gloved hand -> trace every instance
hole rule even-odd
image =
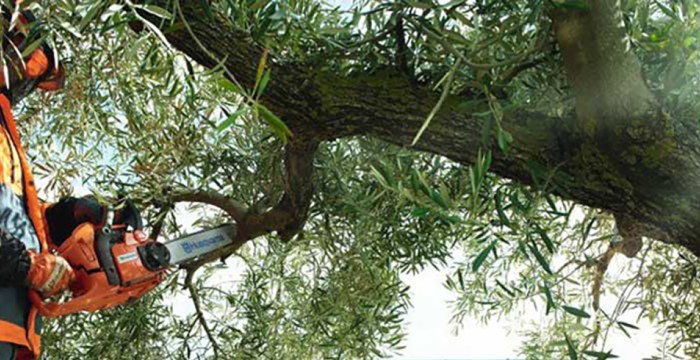
[[[31,260],[30,268],[27,277],[27,282],[29,286],[39,292],[44,298],[53,296],[68,288],[75,276],[73,270],[64,258],[48,253],[36,253],[33,251],[29,251],[29,256]]]
[[[106,215],[105,211],[106,207],[100,204],[94,197],[88,196],[89,197],[77,198],[70,197],[62,199],[58,202],[50,206],[46,211],[46,218],[49,226],[49,230],[52,241],[56,246],[60,246],[72,233],[76,227],[83,223],[88,222],[98,226],[104,224]],[[117,205],[115,212],[114,224],[130,226],[133,230],[141,230],[143,227],[143,223],[140,213],[133,203],[130,199],[125,199],[121,204]]]

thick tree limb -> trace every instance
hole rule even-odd
[[[558,195],[585,205],[604,209],[631,219],[638,234],[682,245],[700,256],[700,136],[696,119],[673,118],[658,109],[641,80],[638,61],[623,47],[621,30],[614,27],[615,14],[607,13],[606,0],[591,0],[593,11],[589,14],[555,14],[558,41],[566,58],[565,65],[576,93],[577,116],[571,113],[562,118],[520,109],[506,112],[501,124],[515,139],[508,154],[503,154],[492,140],[488,145],[495,155],[492,169],[496,174],[530,185],[533,167],[545,172],[556,172],[552,178]],[[273,75],[261,102],[284,120],[294,133],[297,147],[346,136],[367,135],[401,146],[409,144],[439,98],[430,88],[415,85],[404,74],[394,71],[344,75],[318,69],[309,69],[301,64],[277,63],[273,53],[268,63]],[[204,66],[213,67],[222,62],[244,87],[252,88],[262,48],[254,43],[246,34],[206,15],[197,2],[181,1],[182,12],[191,31],[177,30],[165,34],[170,44]],[[481,132],[485,125],[484,118],[473,115],[489,109],[485,104],[463,106],[466,99],[449,96],[415,148],[444,156],[462,164],[472,164],[482,144]],[[288,218],[289,211],[305,209],[306,203],[285,197],[275,208],[264,214],[248,216],[255,228],[264,233],[271,230],[268,225]],[[581,27],[600,26],[599,31],[588,34],[582,33]],[[198,38],[210,50],[203,53],[191,36]],[[622,74],[613,74],[613,64],[623,65]],[[294,230],[296,221],[282,223]],[[597,93],[607,94],[605,100]]]
[[[306,219],[313,192],[313,183],[312,179],[313,169],[313,157],[318,145],[316,142],[301,144],[288,144],[285,159],[285,194],[276,206],[270,210],[261,214],[251,214],[245,218],[244,228],[249,237],[256,237],[269,232],[276,231],[283,240],[288,241],[301,230]]]
[[[627,125],[620,120],[646,117],[648,113],[656,110],[655,100],[644,82],[639,61],[631,50],[631,43],[626,33],[619,1],[605,0],[586,0],[589,10],[560,9],[552,13],[556,37],[564,59],[564,64],[575,94],[578,119],[584,129],[592,136],[600,128],[611,131]]]
[[[203,203],[215,206],[223,210],[233,219],[238,223],[244,222],[247,211],[245,207],[236,201],[219,193],[212,191],[196,191],[192,192],[180,192],[170,196],[170,202],[194,202]]]
[[[236,251],[247,242],[258,237],[275,232],[285,241],[290,240],[301,230],[306,219],[313,192],[313,159],[318,143],[305,143],[303,144],[289,144],[286,149],[285,164],[285,176],[284,180],[285,192],[281,200],[272,208],[261,213],[253,213],[234,200],[222,194],[212,191],[180,192],[170,197],[170,202],[196,202],[208,204],[218,207],[226,212],[236,221],[237,229],[235,234],[229,234],[234,241],[231,245],[208,254],[184,266],[191,274],[204,264],[227,257]]]

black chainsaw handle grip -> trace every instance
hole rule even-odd
[[[121,281],[117,269],[111,250],[112,246],[112,239],[115,234],[112,230],[112,225],[114,217],[114,212],[111,207],[107,209],[106,220],[102,228],[96,232],[95,245],[95,250],[97,258],[106,275],[109,285],[121,285]]]

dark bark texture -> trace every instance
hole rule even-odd
[[[514,138],[510,151],[505,155],[493,141],[490,145],[495,155],[492,171],[501,176],[528,184],[532,183],[531,170],[533,163],[549,172],[558,195],[585,205],[607,210],[620,219],[621,234],[633,237],[645,236],[680,245],[700,256],[700,136],[697,119],[674,118],[662,110],[645,85],[639,60],[627,48],[613,0],[588,0],[591,11],[559,10],[551,14],[556,37],[576,100],[576,109],[561,118],[522,109],[505,112],[502,125]],[[311,161],[295,163],[293,152],[308,160],[318,142],[356,135],[371,136],[399,146],[408,146],[438,100],[439,94],[414,82],[399,69],[347,76],[294,64],[275,62],[274,55],[269,62],[273,77],[261,102],[286,122],[294,134],[287,160],[287,193],[275,211],[296,214],[283,226],[262,226],[274,222],[274,212],[248,219],[257,229],[276,230],[288,237],[301,228],[312,189],[293,177],[301,174],[310,175]],[[222,58],[226,67],[244,87],[252,88],[258,62],[263,50],[243,32],[207,16],[198,1],[181,1],[180,6],[191,30],[180,27],[165,34],[171,45],[205,67],[215,67]],[[471,109],[457,106],[466,99],[450,95],[415,148],[419,150],[441,155],[463,164],[472,164],[482,143],[481,133],[485,119],[473,115],[485,109],[477,105]],[[202,42],[193,41],[192,34]]]

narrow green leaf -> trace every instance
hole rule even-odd
[[[672,19],[677,21],[681,21],[681,20],[677,13],[670,8],[664,4],[657,0],[655,2],[656,4],[663,13]]]
[[[256,96],[259,97],[262,95],[267,86],[270,79],[271,74],[271,70],[267,69],[264,74],[260,82],[259,86],[257,90]]]
[[[545,257],[544,257],[536,246],[532,245],[528,245],[528,247],[532,253],[535,257],[537,261],[546,272],[550,274],[553,274],[548,262]]]
[[[389,170],[388,170],[384,164],[379,161],[377,161],[370,166],[370,170],[385,188],[394,190],[396,183],[396,181]]]
[[[637,330],[641,329],[635,325],[625,322],[621,321],[617,321],[617,323],[621,326],[629,328],[636,330]]]
[[[496,284],[511,297],[515,297],[515,293],[511,290],[507,288],[507,286],[498,280],[496,280]]]
[[[250,108],[246,107],[244,107],[231,114],[222,122],[217,126],[217,132],[221,132],[229,127],[234,123],[237,118],[250,110]]]
[[[268,51],[267,49],[263,49],[263,53],[262,54],[257,68],[256,75],[255,85],[254,86],[253,93],[257,93],[257,90],[259,86],[265,71],[266,65],[267,65]]]
[[[565,339],[568,351],[568,355],[570,360],[578,360],[578,356],[576,348],[566,333],[565,335]]]
[[[542,239],[550,254],[554,254],[555,250],[555,248],[554,244],[551,239],[545,231],[538,225],[536,225],[535,229]]]
[[[208,19],[214,19],[213,13],[211,9],[211,7],[208,0],[199,0],[200,8],[204,10],[206,14]]]
[[[500,149],[505,153],[507,153],[509,149],[509,145],[513,140],[512,135],[507,131],[503,129],[499,129],[497,135],[497,141]]]
[[[490,252],[495,248],[496,242],[494,241],[488,246],[479,253],[475,259],[472,264],[472,270],[473,272],[477,272],[484,262],[488,256]]]
[[[408,3],[411,7],[423,9],[429,9],[433,8],[433,5],[429,3],[427,3],[420,1],[413,0],[409,0]]]
[[[25,58],[27,57],[33,52],[45,43],[49,34],[48,32],[44,34],[39,38],[30,43],[27,47],[22,50],[22,57]]]
[[[384,162],[380,161],[374,161],[372,165],[371,166],[376,169],[392,188],[396,186],[397,182],[394,175],[394,172],[390,170],[386,164]]]
[[[78,28],[81,32],[85,30],[88,24],[90,24],[95,17],[97,16],[98,12],[103,6],[103,1],[99,1],[92,5],[78,25]]]
[[[250,11],[255,11],[263,7],[267,4],[269,0],[257,0],[256,2],[252,4],[249,8]]]
[[[492,134],[495,123],[495,120],[493,116],[489,116],[485,118],[480,130],[481,140],[483,145],[488,145]]]
[[[444,210],[449,210],[449,206],[450,207],[448,203],[438,190],[434,189],[432,189],[430,195],[431,199],[439,206]]]
[[[543,291],[545,295],[547,302],[546,314],[548,315],[552,309],[556,307],[553,296],[549,287],[547,283],[545,281],[542,286]]]
[[[629,334],[628,330],[618,324],[617,324],[619,329],[623,332],[625,336],[631,339],[632,337],[630,333]]]
[[[426,216],[428,214],[429,210],[428,208],[423,207],[419,207],[414,209],[413,209],[411,213],[412,216],[415,217],[421,218]]]
[[[500,189],[496,191],[495,198],[495,202],[496,208],[500,223],[505,226],[510,226],[510,222],[508,218],[505,213],[503,205],[503,196],[500,190]]]
[[[453,16],[463,24],[469,27],[474,27],[474,23],[458,10],[456,11],[451,12],[451,16]]]
[[[603,360],[610,359],[619,358],[619,356],[612,354],[611,351],[607,352],[589,351],[583,351],[583,354],[593,357],[594,357],[598,360]]]
[[[596,220],[595,218],[594,218],[590,220],[590,221],[587,225],[584,231],[583,238],[584,241],[587,240],[591,230]]]
[[[237,94],[243,94],[242,90],[239,86],[227,79],[222,77],[223,78],[220,78],[218,82],[220,86],[229,91],[233,92]]]
[[[577,317],[582,318],[590,318],[590,316],[588,313],[581,309],[574,307],[563,305],[562,304],[562,308],[568,313]]]
[[[289,136],[293,136],[291,131],[282,120],[261,104],[257,104],[260,114],[269,124],[278,136],[285,142]]]
[[[166,10],[161,7],[155,5],[145,4],[137,7],[142,9],[145,11],[157,16],[161,18],[168,19],[172,18],[172,14]]]

